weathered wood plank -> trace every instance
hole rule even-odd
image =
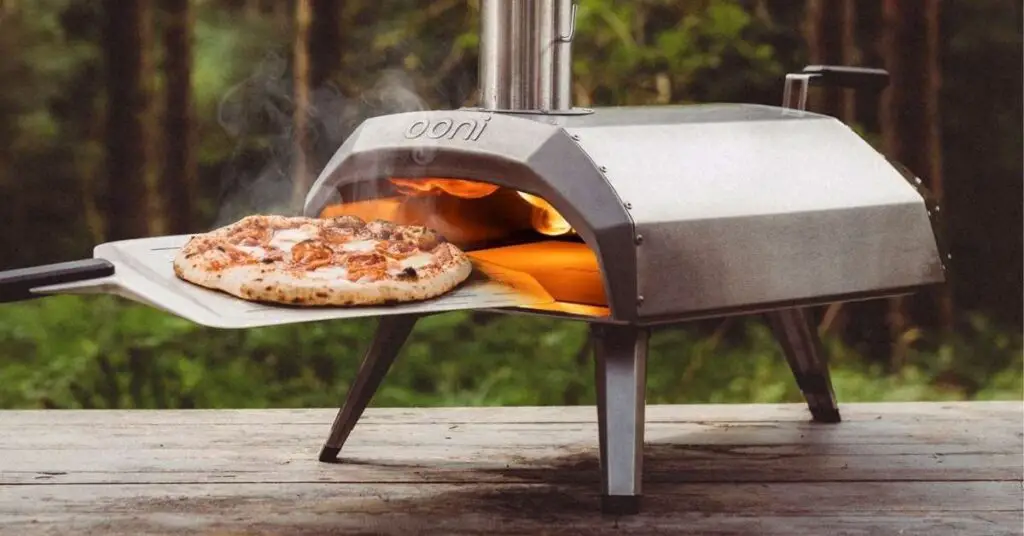
[[[527,449],[463,449],[454,444],[451,449],[423,447],[402,449],[375,447],[352,448],[342,464],[323,464],[316,461],[316,449],[289,450],[155,449],[66,452],[20,450],[5,452],[0,484],[48,483],[63,484],[129,482],[139,483],[267,481],[282,482],[496,482],[514,478],[527,481],[597,482],[597,449],[567,449],[554,447]],[[881,480],[915,480],[954,481],[975,480],[1010,481],[1022,479],[1020,452],[929,453],[922,449],[917,452],[857,455],[799,453],[775,452],[768,448],[754,455],[725,446],[707,449],[680,445],[650,444],[645,451],[645,475],[648,481],[679,482],[753,482],[826,481],[847,482]],[[569,468],[573,470],[551,473],[551,468]]]
[[[831,425],[786,421],[774,423],[649,423],[645,428],[648,441],[703,445],[730,444],[752,449],[790,445],[833,452],[837,449],[875,449],[893,445],[946,446],[953,448],[983,444],[995,449],[1007,449],[1022,445],[1024,438],[1019,419],[994,417],[983,420],[933,423],[929,422],[878,421],[848,422]],[[98,421],[90,428],[55,426],[8,426],[0,422],[0,430],[10,430],[9,434],[0,438],[0,450],[35,449],[61,449],[73,441],[77,450],[106,449],[115,444],[123,448],[193,448],[201,446],[236,448],[240,445],[275,448],[318,444],[330,424],[278,426],[196,424],[186,429],[146,424],[109,426]],[[534,447],[554,444],[571,445],[590,445],[595,441],[596,423],[532,424],[389,424],[359,423],[352,435],[352,444],[372,444],[378,446],[405,446],[411,443],[424,446],[442,446],[457,443],[468,448],[504,446]]]
[[[48,426],[94,426],[98,422],[112,425],[116,423],[191,426],[202,424],[244,424],[265,425],[322,424],[333,421],[336,409],[320,408],[315,409],[231,410],[28,410],[4,412],[2,426],[18,426],[38,423]],[[596,411],[593,406],[533,407],[421,408],[368,408],[360,422],[364,424],[492,423],[581,423],[596,420]],[[1024,401],[994,401],[990,402],[956,402],[925,404],[889,403],[867,403],[841,404],[844,422],[892,418],[932,421],[988,419],[994,415],[1024,416]],[[647,422],[774,422],[782,420],[809,421],[809,416],[804,404],[688,404],[684,405],[652,405],[647,407]]]
[[[115,427],[99,421],[92,428],[24,425],[0,438],[0,450],[9,469],[0,473],[0,483],[210,482],[261,481],[296,482],[467,482],[500,481],[513,473],[528,480],[540,479],[551,465],[577,467],[576,471],[562,474],[570,481],[592,481],[596,476],[596,423],[542,424],[538,423],[390,424],[371,423],[359,426],[343,454],[355,464],[327,465],[314,461],[326,425],[261,426],[246,424],[195,424],[186,432],[179,427],[148,424],[130,426],[120,420]],[[946,422],[940,427],[903,416],[821,425],[798,421],[721,423],[654,423],[647,425],[647,478],[658,481],[740,481],[744,482],[896,480],[1021,480],[1020,452],[1024,449],[1020,421],[1008,412],[980,420]]]
[[[631,533],[711,534],[897,534],[1019,534],[1021,490],[1015,483],[907,483],[867,483],[855,486],[816,484],[698,484],[649,487],[643,516],[616,520],[598,515],[598,499],[592,487],[449,485],[409,486],[381,485],[291,484],[285,493],[278,484],[119,486],[14,486],[0,498],[0,515],[6,520],[0,534],[32,534],[35,526],[61,526],[67,533],[92,534],[198,533],[203,534],[341,534],[374,532],[388,534],[612,534]]]
[[[59,465],[38,464],[37,468],[5,472],[2,484],[95,484],[110,483],[271,482],[404,483],[457,482],[463,483],[519,481],[597,484],[598,472],[596,453],[580,458],[574,471],[551,473],[552,466],[509,463],[505,465],[472,464],[469,468],[442,461],[418,460],[412,465],[369,465],[364,461],[358,464],[310,467],[315,461],[301,462],[306,466],[298,470],[257,467],[243,461],[237,469],[229,456],[184,468],[162,469],[159,459],[152,460],[147,467],[139,455],[137,464],[124,464],[117,467],[79,471],[69,470]],[[1012,467],[1021,457],[1001,456],[994,467],[988,467],[985,456],[972,456],[966,459],[944,462],[954,467],[941,467],[941,460],[932,468],[913,461],[898,463],[890,459],[845,461],[816,458],[792,458],[765,466],[756,461],[739,459],[730,464],[727,459],[709,462],[679,458],[664,461],[645,456],[645,480],[649,482],[858,482],[882,480],[893,481],[971,481],[980,479],[994,481],[1020,481],[1020,469]],[[173,460],[165,458],[167,466],[175,466]]]
[[[599,516],[594,408],[463,408],[419,410],[372,410],[357,428],[343,453],[351,463],[322,465],[315,457],[335,411],[307,410],[52,412],[0,412],[0,534],[403,534],[793,534],[1022,534],[1024,404],[1017,402],[972,404],[844,404],[844,422],[838,425],[812,425],[803,406],[650,406],[648,413],[644,515],[614,520]]]
[[[681,437],[690,436],[699,441],[703,436],[714,442],[728,435],[730,440],[744,440],[759,444],[790,442],[799,437],[800,441],[825,441],[829,443],[889,443],[894,435],[909,441],[931,442],[964,441],[1021,441],[1024,435],[1019,424],[1024,418],[1023,410],[1015,412],[1005,411],[968,419],[938,419],[903,416],[882,416],[866,419],[848,419],[837,425],[824,425],[802,420],[750,421],[706,420],[649,421],[646,427],[650,434],[673,432]],[[107,438],[137,438],[141,441],[185,439],[196,434],[184,433],[199,426],[204,429],[203,441],[236,442],[240,432],[254,432],[253,441],[292,441],[307,434],[312,437],[324,436],[334,414],[322,414],[323,422],[276,423],[277,410],[253,410],[247,414],[265,416],[267,422],[211,422],[197,414],[194,422],[179,424],[149,422],[149,412],[127,413],[119,412],[117,418],[109,419],[98,413],[90,424],[64,424],[55,416],[57,422],[27,423],[9,419],[5,413],[0,426],[18,432],[10,437],[0,438],[0,449],[17,448],[40,441],[50,441],[60,434],[76,437],[76,442],[86,441],[82,448],[99,445]],[[496,421],[389,423],[368,419],[357,424],[356,435],[379,433],[398,427],[422,440],[441,430],[443,436],[463,434],[470,426],[475,430],[512,430],[518,435],[550,432],[554,430],[589,434],[596,426],[596,419],[553,423]],[[404,438],[390,437],[392,442],[403,444]]]

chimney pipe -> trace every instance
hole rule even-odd
[[[479,77],[480,107],[491,110],[556,112],[571,110],[571,43],[574,31],[576,6],[573,0],[481,0],[481,20]]]

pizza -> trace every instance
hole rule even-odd
[[[472,271],[472,263],[466,254],[434,231],[421,226],[401,225],[381,220],[367,222],[352,215],[325,219],[267,215],[253,215],[209,232],[192,236],[173,259],[174,274],[182,280],[210,289],[221,291],[245,300],[307,306],[369,305],[424,300],[447,293],[468,278]]]

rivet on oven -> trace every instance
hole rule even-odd
[[[635,237],[635,242],[638,246],[639,245],[643,243],[643,238],[642,234],[637,234]]]
[[[607,171],[607,167],[605,166],[600,166],[599,169],[602,173],[606,173]]]
[[[638,295],[636,300],[637,306],[641,306],[643,304],[644,300],[644,296],[642,295]]]
[[[577,134],[572,134],[571,137],[574,141],[580,141],[581,137]]]
[[[632,209],[632,203],[628,202],[624,202],[624,207],[628,210]]]

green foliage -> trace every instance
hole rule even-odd
[[[198,138],[204,141],[196,147],[200,164],[215,165],[221,162],[234,151],[237,141],[229,137],[218,119],[220,103],[229,91],[257,72],[261,63],[272,53],[286,54],[288,49],[280,50],[288,38],[287,29],[274,24],[272,20],[255,18],[239,24],[238,15],[203,3],[194,26],[194,58],[192,87],[199,129]]]
[[[338,403],[357,369],[361,353],[372,335],[373,321],[340,321],[238,331],[210,330],[158,311],[107,297],[62,297],[0,307],[0,408],[201,408],[330,406]],[[373,404],[385,406],[593,404],[593,364],[583,323],[517,315],[485,316],[451,312],[422,319]],[[1021,399],[1022,344],[1019,334],[1006,334],[976,318],[970,335],[915,346],[895,373],[870,364],[835,340],[827,340],[838,397],[844,401],[994,399]],[[653,403],[797,402],[801,397],[769,331],[760,321],[728,324],[708,337],[688,328],[655,332],[651,342],[648,400]]]
[[[112,298],[62,297],[0,307],[0,407],[242,407],[335,405],[341,399],[374,328],[369,320],[238,331],[216,331]],[[0,205],[4,226],[0,234],[3,268],[87,256],[95,240],[87,204],[103,194],[103,146],[105,96],[101,3],[82,0],[18,1],[12,15],[0,17]],[[959,306],[1019,320],[1020,260],[1020,47],[1019,6],[1003,0],[944,3],[943,118],[948,212],[955,249],[955,286]],[[580,3],[573,53],[576,104],[609,105],[722,101],[778,103],[783,74],[806,61],[799,29],[803,3],[730,0],[588,0]],[[583,324],[538,318],[451,313],[423,319],[374,402],[378,405],[580,404],[593,402],[593,372]],[[337,127],[324,148],[329,154],[362,118],[397,107],[471,105],[477,60],[479,1],[443,0],[426,3],[390,0],[344,2],[339,64],[328,82],[344,98],[320,117]],[[273,7],[254,15],[240,2],[195,2],[193,81],[201,198],[197,230],[209,224],[223,206],[218,196],[229,179],[255,179],[289,131],[287,110],[270,127],[240,135],[226,131],[219,114],[227,96],[268,68],[277,69],[274,87],[261,86],[253,98],[289,97],[290,11]],[[1023,366],[1019,322],[995,326],[984,316],[962,316],[963,328],[949,334],[906,332],[892,363],[880,364],[829,338],[826,342],[841,400],[928,400],[1021,398]],[[732,322],[709,335],[695,328],[662,331],[653,336],[649,372],[651,402],[795,402],[801,398],[776,346],[763,324]],[[394,70],[412,97],[397,104],[380,103],[382,89],[395,85]],[[868,18],[858,28],[877,37],[877,25]],[[865,62],[877,64],[877,51],[864,48]],[[875,142],[878,135],[869,128],[857,132]],[[151,53],[156,67],[160,59],[158,42]]]
[[[728,79],[732,70],[742,70],[745,85],[762,85],[767,82],[778,83],[783,70],[775,59],[772,47],[749,39],[753,33],[763,31],[762,23],[754,19],[738,0],[706,0],[631,2],[597,0],[581,3],[579,8],[574,72],[579,84],[591,94],[596,104],[612,105],[719,100],[733,100],[738,93],[727,85],[709,91],[694,82],[702,78]]]

